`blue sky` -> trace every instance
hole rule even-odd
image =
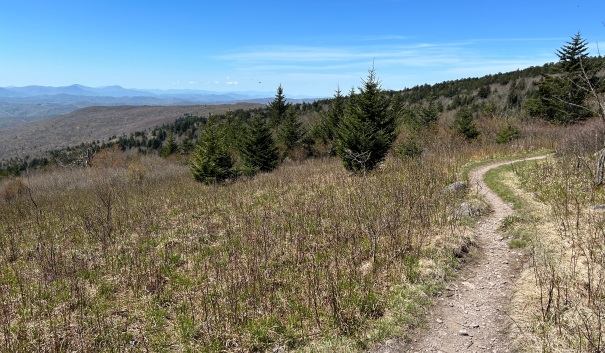
[[[338,86],[345,92],[359,85],[373,64],[384,89],[398,89],[423,84],[509,71],[556,61],[555,51],[579,31],[590,44],[591,55],[597,55],[597,44],[605,55],[605,0],[502,1],[312,0],[307,1],[239,0],[160,1],[98,0],[0,0],[0,86],[18,86],[33,85],[60,86],[76,84],[91,86],[120,85],[127,88],[192,89],[219,91],[252,91],[273,92],[282,83],[286,97],[305,96],[323,97],[332,95]]]

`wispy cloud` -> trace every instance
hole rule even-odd
[[[248,65],[253,68],[263,70],[280,68],[285,69],[301,68],[314,69],[341,69],[360,64],[367,65],[367,61],[378,61],[404,64],[414,66],[425,66],[433,64],[449,64],[464,60],[462,53],[464,45],[459,43],[433,44],[421,43],[412,45],[381,45],[337,47],[328,48],[320,47],[285,46],[279,47],[259,48],[221,55],[216,58],[219,60],[229,62],[235,65]]]
[[[437,65],[445,65],[462,64],[468,61],[468,53],[463,50],[465,46],[449,44],[442,45],[436,44],[420,44],[411,46],[383,46],[324,48],[314,47],[275,47],[265,50],[253,50],[224,55],[218,58],[231,63],[235,66],[245,65],[249,70],[267,71],[276,70],[282,71],[299,70],[323,71],[336,70],[345,70],[361,66],[367,66],[368,62],[374,61],[383,65],[389,64],[416,67],[427,67]]]
[[[241,51],[236,53],[220,55],[216,59],[238,62],[256,62],[279,61],[297,62],[322,61],[333,61],[346,59],[350,58],[351,52],[343,49],[329,49],[317,47],[285,46],[261,48]]]
[[[559,43],[559,42],[570,39],[569,38],[559,37],[538,37],[522,38],[520,37],[516,38],[510,37],[512,38],[480,38],[469,40],[474,43],[481,42],[550,42],[550,41]]]
[[[356,86],[372,64],[377,68],[379,77],[385,86],[395,89],[413,85],[459,78],[481,76],[486,74],[509,71],[542,64],[552,59],[552,52],[541,52],[536,48],[523,55],[511,56],[509,42],[535,42],[555,40],[550,38],[512,38],[495,40],[485,39],[474,39],[445,42],[414,42],[399,36],[379,36],[357,41],[352,45],[314,46],[298,46],[290,45],[249,47],[215,56],[214,59],[227,65],[231,71],[245,77],[263,77],[263,82],[283,82],[288,79],[300,86],[317,82],[332,82],[333,87],[340,85],[344,87]],[[233,85],[235,81],[228,79],[227,85]]]

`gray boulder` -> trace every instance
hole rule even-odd
[[[443,190],[443,192],[449,193],[453,192],[466,191],[468,187],[468,183],[464,181],[457,181],[453,183],[446,186]]]

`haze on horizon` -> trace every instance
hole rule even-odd
[[[221,92],[234,91],[272,92],[281,83],[287,96],[328,97],[339,87],[345,92],[359,84],[373,64],[384,89],[395,89],[514,70],[556,61],[555,51],[579,31],[589,43],[591,55],[598,55],[598,44],[605,42],[605,3],[601,0],[552,1],[546,4],[515,0],[506,2],[450,1],[415,2],[402,0],[352,1],[335,0],[285,1],[264,0],[255,2],[236,0],[214,1],[108,1],[94,0],[85,2],[25,0],[4,2],[0,20],[0,70],[0,86],[66,86],[77,84],[93,87],[119,85],[126,88],[147,89],[191,89]]]

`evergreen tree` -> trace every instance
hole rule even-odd
[[[286,117],[287,112],[290,106],[290,103],[286,103],[286,99],[283,93],[283,89],[280,83],[277,90],[274,100],[269,103],[269,123],[271,128],[275,128],[279,126],[283,121]]]
[[[343,117],[339,123],[337,131],[337,152],[343,163],[345,168],[357,174],[363,174],[375,168],[385,157],[396,137],[395,132],[396,125],[394,117],[388,110],[388,102],[381,89],[380,84],[377,80],[374,68],[369,71],[368,78],[363,82],[363,86],[359,88],[359,94],[351,94],[347,103]]]
[[[279,153],[274,141],[270,130],[262,116],[257,114],[253,118],[245,132],[240,145],[240,150],[246,169],[245,173],[252,174],[259,172],[268,172],[274,170],[279,163]]]
[[[335,149],[334,145],[336,138],[336,134],[339,123],[344,114],[345,108],[345,100],[339,87],[338,87],[331,102],[331,104],[326,113],[321,114],[318,123],[313,128],[311,133],[310,131],[311,138],[321,141],[327,148],[327,152],[331,155],[335,155]]]
[[[195,146],[192,142],[192,140],[187,137],[185,137],[182,141],[179,147],[180,153],[185,155],[187,154],[195,148]]]
[[[539,116],[551,122],[563,124],[570,124],[589,117],[591,113],[586,101],[591,92],[591,85],[596,84],[596,68],[591,65],[587,55],[588,47],[586,42],[578,32],[567,44],[556,51],[559,59],[556,75],[543,76],[542,80],[537,84],[537,88],[527,103],[527,111],[532,116]]]
[[[193,155],[190,164],[190,170],[195,180],[208,184],[212,184],[221,182],[233,176],[233,161],[224,142],[224,128],[211,119],[202,130]]]
[[[299,120],[297,114],[291,107],[286,113],[285,118],[282,123],[278,131],[278,136],[280,143],[284,147],[283,156],[290,156],[292,152],[295,148],[299,147],[303,138],[305,134],[302,124]]]
[[[161,156],[165,158],[173,154],[178,151],[178,145],[175,140],[174,136],[172,132],[169,132],[168,137],[166,144],[161,153]]]
[[[438,121],[440,113],[435,103],[436,98],[433,94],[428,99],[428,104],[424,104],[417,109],[413,114],[413,124],[416,129],[426,127],[432,126]]]
[[[339,86],[335,92],[335,93],[330,107],[327,112],[326,119],[326,125],[327,139],[334,142],[336,135],[336,131],[340,121],[344,115],[345,109],[345,101]]]
[[[577,74],[582,70],[581,66],[586,64],[588,56],[587,52],[588,50],[588,46],[586,40],[582,39],[580,31],[572,39],[570,42],[566,42],[566,45],[558,49],[556,53],[559,59],[560,68],[563,73]]]
[[[491,89],[489,85],[485,85],[481,87],[480,87],[478,91],[478,97],[484,99],[488,98],[491,93]]]
[[[480,135],[473,120],[473,115],[471,111],[468,107],[464,107],[459,110],[455,115],[454,124],[455,129],[460,133],[464,135],[467,140],[473,140],[475,139]]]
[[[523,101],[523,91],[525,88],[525,82],[522,78],[519,81],[515,79],[511,82],[507,99],[507,105],[510,109],[521,108]]]
[[[497,132],[496,137],[495,139],[496,143],[500,144],[507,143],[516,139],[519,137],[520,133],[519,129],[515,126],[513,125],[509,122],[506,127]]]

